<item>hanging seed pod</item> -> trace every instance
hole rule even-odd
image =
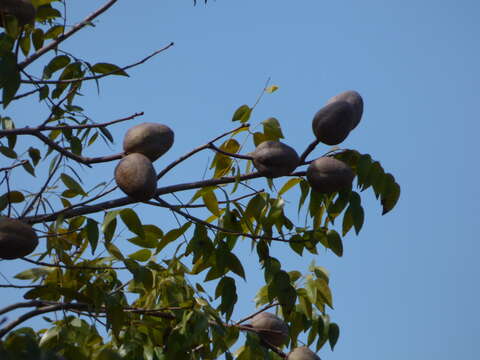
[[[354,108],[355,112],[355,116],[353,119],[350,130],[353,130],[359,123],[361,119],[363,114],[364,104],[363,100],[360,94],[356,91],[352,90],[348,90],[337,95],[331,98],[327,101],[327,105],[334,102],[341,101],[345,101],[351,104]]]
[[[136,153],[128,155],[121,160],[116,167],[114,173],[116,182],[122,191],[134,199],[140,201],[146,201],[150,199],[154,196],[156,189],[156,173],[150,160],[142,154]]]
[[[312,162],[309,166],[306,173],[308,181],[313,189],[322,193],[328,193],[337,192],[345,188],[351,187],[355,175],[352,169],[345,163],[337,159],[330,157],[320,157]]]
[[[174,140],[174,132],[167,126],[162,124],[145,122],[130,128],[125,135],[123,143],[123,148],[126,154],[135,153],[140,153],[148,157],[153,162],[169,150],[173,144]]]
[[[17,259],[29,255],[34,251],[38,244],[38,237],[32,227],[24,222],[6,217],[0,217],[0,258],[5,259]]]
[[[297,153],[294,149],[287,145],[278,141],[266,141],[259,144],[256,148],[250,155],[252,156],[254,165],[258,171],[264,173],[265,176],[271,178],[288,175],[289,174],[296,169],[299,164],[299,157]]]

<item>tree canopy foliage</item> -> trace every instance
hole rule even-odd
[[[82,21],[67,29],[62,3],[54,0],[32,0],[34,17],[29,16],[29,1],[0,1],[0,82],[3,110],[0,117],[1,191],[0,249],[1,267],[10,261],[27,262],[32,266],[1,287],[25,289],[23,299],[0,309],[0,359],[7,359],[234,359],[286,359],[290,351],[303,345],[315,352],[327,344],[334,350],[341,330],[331,315],[333,300],[328,272],[322,267],[312,263],[307,273],[284,268],[282,259],[270,255],[272,247],[283,246],[285,258],[293,254],[317,253],[318,249],[326,248],[338,256],[343,254],[342,238],[351,231],[359,234],[365,219],[361,193],[368,189],[373,191],[385,214],[393,209],[401,193],[393,176],[368,154],[352,149],[333,148],[321,157],[340,160],[355,179],[354,185],[324,192],[319,184],[314,191],[307,169],[315,159],[308,158],[320,142],[311,132],[312,140],[298,157],[284,146],[277,146],[284,137],[279,119],[271,117],[263,120],[259,127],[249,126],[257,104],[240,106],[233,112],[230,125],[206,144],[198,146],[155,173],[155,183],[178,166],[205,152],[215,152],[206,177],[157,187],[153,196],[139,200],[122,192],[111,179],[102,179],[90,189],[80,174],[80,168],[93,174],[98,163],[117,163],[128,156],[124,151],[96,156],[89,150],[100,141],[116,146],[110,129],[120,122],[136,121],[143,113],[133,113],[108,122],[98,122],[86,115],[79,96],[86,81],[101,84],[102,78],[128,75],[128,70],[168,50],[173,42],[133,64],[118,67],[109,60],[92,64],[85,59],[89,54],[73,54],[62,50],[62,44],[101,15],[108,16],[108,9],[117,2],[110,0]],[[251,275],[238,254],[239,244],[249,242],[264,280],[256,295],[238,293],[237,282]],[[49,116],[45,119],[32,118],[28,127],[17,127],[11,103],[37,97],[36,105],[48,108]],[[17,219],[33,227],[39,242],[37,249],[20,255],[17,260],[7,260],[7,249],[12,249],[11,238],[21,241],[29,236],[10,219]],[[170,229],[143,222],[141,212],[148,208],[175,215],[179,225]],[[254,298],[258,308],[240,319],[235,311],[239,298]],[[258,315],[276,312],[277,328],[265,328]],[[189,192],[191,201],[167,202],[164,195]],[[30,65],[41,58],[46,62],[41,74],[30,72]],[[29,327],[29,320],[43,316],[45,326],[37,331]],[[32,186],[26,189],[19,188],[16,179],[29,176]],[[136,251],[128,253],[120,239],[136,246]],[[278,87],[266,85],[262,95],[275,92]],[[304,214],[306,221],[298,223],[296,213]],[[276,335],[286,337],[277,343]],[[356,124],[349,127],[345,137]]]

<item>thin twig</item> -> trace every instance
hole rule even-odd
[[[40,266],[51,267],[68,269],[73,270],[124,270],[128,268],[126,267],[122,267],[100,266],[91,266],[73,265],[53,264],[32,260],[25,257],[22,257],[21,259],[30,263],[35,264]]]
[[[49,51],[54,49],[62,42],[70,37],[78,31],[87,25],[117,2],[117,0],[110,0],[98,9],[88,16],[82,21],[73,26],[68,32],[62,34],[52,42],[38,50],[26,59],[20,63],[18,65],[20,69],[23,69],[29,65],[43,55]]]
[[[47,126],[46,125],[30,128],[30,127],[11,129],[4,130],[0,130],[0,137],[11,135],[34,135],[40,131],[44,131],[63,130],[68,129],[72,130],[81,129],[102,128],[118,123],[134,119],[135,118],[144,115],[144,112],[139,112],[127,117],[115,120],[108,122],[95,124],[73,125]]]
[[[14,165],[8,167],[0,168],[0,171],[7,171],[11,170],[16,167],[21,166],[29,162],[27,161],[29,160],[25,160],[21,161],[21,162]]]
[[[142,64],[149,60],[149,59],[162,52],[175,45],[174,44],[173,41],[166,46],[158,50],[157,50],[141,60],[137,62],[115,70],[97,75],[89,76],[80,78],[60,80],[22,80],[21,83],[27,83],[32,84],[30,83],[41,84],[67,84],[82,81],[95,80],[112,75],[127,70],[131,68]]]
[[[239,325],[244,322],[254,317],[260,313],[261,313],[271,308],[279,305],[279,303],[275,302],[270,304],[269,304],[252,314],[240,320],[235,323],[237,325]]]
[[[211,142],[208,146],[208,147],[216,152],[220,153],[229,157],[237,158],[247,160],[252,160],[253,162],[253,158],[252,156],[237,154],[227,152],[217,147],[212,143]]]
[[[20,99],[24,97],[26,97],[35,93],[39,91],[40,91],[41,88],[37,88],[32,90],[19,95],[14,96],[11,100],[11,101]],[[0,101],[0,104],[3,104],[3,101]]]
[[[247,122],[246,124],[243,124],[235,129],[232,130],[222,134],[213,139],[207,143],[201,146],[200,146],[193,150],[171,163],[161,171],[159,172],[157,176],[157,180],[161,178],[172,169],[179,164],[198,152],[203,150],[209,148],[212,143],[226,136],[231,134],[244,128],[248,128],[250,126]]]
[[[258,105],[265,93],[268,85],[270,83],[271,77],[268,77],[264,86],[261,92],[257,98],[256,101],[252,107],[252,111]]]
[[[33,209],[35,204],[38,199],[39,201],[42,195],[45,191],[49,183],[58,169],[61,162],[62,162],[63,158],[64,157],[60,156],[57,162],[40,190],[35,196],[30,203],[25,209],[22,214],[20,218],[24,217]]]
[[[47,313],[62,310],[67,310],[73,308],[79,308],[77,307],[83,308],[83,305],[70,303],[71,304],[62,304],[46,306],[26,313],[21,316],[4,327],[4,328],[0,329],[0,339],[6,334],[14,328],[20,324],[36,316]]]
[[[244,195],[239,197],[231,200],[223,201],[218,201],[218,204],[227,204],[231,202],[236,202],[246,198],[251,197],[264,192],[264,189],[262,189],[246,195]],[[203,204],[189,204],[191,205],[185,204],[181,204],[183,205],[172,205],[173,207],[186,209],[187,208],[202,208],[207,206]]]
[[[0,284],[0,288],[14,288],[19,289],[32,288],[36,288],[42,286],[40,285],[14,285],[4,284]],[[1,311],[0,313],[1,315]]]
[[[84,206],[91,202],[103,197],[117,189],[117,186],[114,187],[87,200],[70,206],[58,211],[54,212],[48,215],[56,217],[59,215],[64,213],[64,212],[72,210],[72,209]]]
[[[148,201],[147,203],[155,206],[160,206],[168,208],[173,211],[195,223],[201,224],[210,228],[226,234],[245,237],[250,238],[255,240],[276,241],[288,243],[294,242],[298,242],[302,243],[312,241],[310,240],[288,240],[283,238],[263,236],[259,235],[255,235],[247,233],[237,232],[227,229],[221,227],[210,223],[187,213],[176,208],[160,198],[157,197],[155,198],[158,202],[158,204],[152,201]]]

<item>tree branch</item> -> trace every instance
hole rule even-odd
[[[80,156],[73,153],[63,148],[46,136],[39,132],[32,135],[38,138],[47,145],[51,147],[63,155],[75,161],[88,166],[91,167],[91,164],[96,163],[107,162],[117,160],[122,158],[124,152],[111,155],[100,157],[95,157],[93,158]]]
[[[40,57],[49,51],[55,49],[59,44],[67,39],[84,27],[92,22],[96,18],[108,9],[118,1],[116,0],[109,0],[108,2],[88,16],[82,21],[73,26],[70,30],[64,33],[59,36],[53,41],[47,45],[38,50],[26,59],[17,65],[21,69],[25,68]]]
[[[129,197],[123,197],[116,199],[107,201],[93,205],[87,205],[64,211],[28,217],[24,218],[23,221],[32,224],[57,220],[56,219],[59,214],[60,214],[66,219],[82,215],[99,212],[100,211],[132,204],[139,202]],[[264,175],[258,172],[248,174],[237,177],[225,177],[180,184],[157,188],[156,196],[158,196],[180,191],[190,190],[205,187],[226,184],[247,180],[264,177]],[[306,172],[304,170],[287,175],[290,176],[304,176]]]
[[[89,312],[89,315],[96,314],[98,315],[106,312],[106,308],[102,307],[95,309],[92,305],[83,303],[59,303],[37,300],[27,302],[14,304],[6,307],[0,310],[0,314],[2,314],[17,309],[27,307],[37,307],[36,310],[29,311],[10,323],[0,330],[0,339],[10,331],[17,326],[33,317],[43,314],[62,310],[79,311],[85,310]],[[175,315],[164,311],[181,310],[188,310],[189,308],[180,307],[156,309],[149,309],[130,307],[125,307],[122,311],[132,313],[141,314],[147,316],[153,316],[172,320],[176,319]],[[232,325],[223,323],[223,326],[232,326],[236,327],[240,330],[254,332],[258,334],[266,333],[275,334],[281,334],[281,331],[266,329],[259,329],[248,326],[240,325],[236,324]],[[284,358],[287,356],[280,349],[273,345],[262,339],[263,344]],[[211,322],[215,324],[216,322]]]
[[[33,300],[33,301],[24,302],[20,303],[16,303],[0,309],[0,315],[7,313],[16,309],[30,307],[38,307],[44,305],[44,302],[42,301]]]

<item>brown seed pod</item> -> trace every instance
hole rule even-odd
[[[128,155],[121,160],[116,167],[114,173],[116,182],[120,189],[135,200],[142,201],[146,201],[150,199],[154,196],[156,189],[156,173],[150,160],[142,154],[136,153]]]
[[[351,104],[354,108],[355,112],[355,116],[352,122],[351,131],[357,126],[361,119],[363,112],[364,105],[363,100],[360,94],[356,91],[352,90],[348,90],[337,95],[331,98],[327,101],[327,105],[328,104],[338,101],[345,101]]]
[[[145,122],[130,128],[125,135],[123,143],[123,149],[127,154],[134,153],[140,153],[148,157],[153,162],[168,151],[174,143],[174,132],[167,126],[162,124]]]
[[[288,340],[289,336],[289,330],[287,324],[281,319],[273,314],[267,312],[263,312],[258,314],[252,318],[250,324],[253,328],[258,330],[262,329],[269,330],[279,331],[282,333],[274,333],[260,332],[259,335],[262,339],[266,340],[267,342],[276,346],[281,346],[285,344]]]
[[[299,347],[295,348],[288,354],[286,359],[289,360],[321,360],[319,356],[317,355],[307,347],[302,346],[304,347]]]
[[[31,3],[29,0],[0,0],[0,26],[4,27],[4,22],[5,16],[10,15],[16,17],[20,26],[27,24],[33,24],[35,19],[36,13],[35,7]]]
[[[352,128],[356,113],[353,105],[345,101],[336,101],[325,106],[316,113],[312,122],[312,128],[315,135],[319,141],[328,145],[336,145],[345,140]]]
[[[341,161],[332,157],[321,157],[311,162],[306,173],[308,181],[313,189],[319,192],[326,193],[330,193],[339,191],[345,188],[351,187],[354,177],[354,172],[348,165]]]
[[[38,238],[32,227],[24,222],[6,217],[0,217],[0,258],[5,259],[17,259],[29,255],[34,251],[38,244]]]
[[[297,153],[294,149],[287,145],[278,141],[266,141],[259,144],[254,151],[250,154],[253,159],[253,163],[257,170],[262,173],[267,177],[272,178],[287,175],[294,171],[299,164],[300,159]]]

